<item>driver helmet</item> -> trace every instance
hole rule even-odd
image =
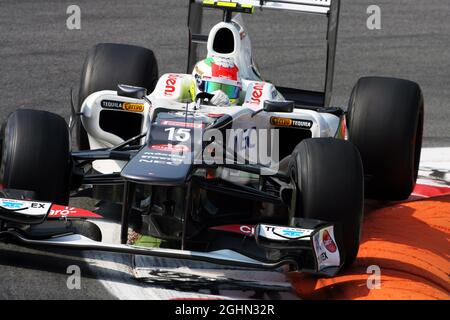
[[[216,91],[219,90],[223,91],[228,97],[231,105],[237,105],[243,84],[239,81],[238,73],[239,69],[235,64],[233,58],[214,57],[210,57],[197,63],[194,68],[193,73],[193,77],[195,81],[190,91],[194,101],[196,96],[200,92],[204,92],[212,94]]]

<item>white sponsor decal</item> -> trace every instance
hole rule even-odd
[[[161,125],[170,126],[174,126],[191,128],[195,128],[200,129],[204,127],[204,124],[201,122],[193,122],[195,123],[190,122],[186,122],[167,120],[163,120],[162,122],[161,120]]]
[[[269,239],[274,240],[282,241],[293,240],[305,237],[306,240],[311,235],[314,230],[308,229],[297,228],[280,226],[266,225],[260,225],[259,230],[259,236]]]
[[[253,235],[254,231],[254,228],[251,226],[246,225],[242,225],[241,227],[240,225],[240,231],[245,234]]]
[[[173,96],[174,93],[176,89],[177,82],[180,77],[180,76],[175,74],[171,74],[167,77],[165,85],[164,94],[166,96]]]
[[[250,103],[253,104],[259,105],[261,103],[261,99],[263,95],[263,91],[264,89],[265,83],[256,83],[258,84],[254,84],[250,99]]]
[[[335,267],[340,266],[340,255],[339,250],[336,244],[334,233],[334,226],[330,226],[322,229],[313,236],[313,244],[314,250],[316,254],[318,266],[318,270],[320,271],[328,267]]]
[[[0,209],[4,209],[26,215],[39,216],[46,215],[50,209],[51,203],[40,202],[32,201],[19,200],[9,199],[0,198]]]

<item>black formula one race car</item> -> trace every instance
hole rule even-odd
[[[172,73],[160,76],[153,51],[141,47],[118,44],[97,44],[88,54],[83,68],[77,104],[72,101],[72,115],[69,125],[58,115],[42,111],[20,109],[11,114],[2,127],[0,180],[3,187],[0,196],[0,239],[31,246],[95,250],[201,261],[240,267],[275,269],[287,264],[291,269],[332,277],[344,266],[353,264],[358,252],[365,199],[398,200],[408,198],[416,183],[421,148],[423,119],[423,100],[420,87],[412,81],[379,77],[362,77],[353,88],[347,110],[330,106],[340,4],[339,0],[305,0],[271,1],[259,0],[209,1],[189,0],[189,43],[188,74]],[[241,17],[260,7],[266,10],[285,10],[319,15],[327,20],[327,66],[324,92],[316,92],[277,86],[263,80],[253,62],[250,42]],[[231,106],[216,106],[211,104],[212,95],[205,90],[192,96],[192,86],[198,79],[191,73],[197,60],[197,48],[206,43],[209,57],[233,58],[242,77],[240,102]],[[69,198],[88,196],[121,206],[121,243],[105,243],[93,218],[99,218],[98,213],[70,207]],[[129,244],[129,229],[160,240],[160,245],[150,248]],[[207,10],[223,10],[223,19],[205,35],[201,33],[203,16]],[[70,132],[76,132],[78,151],[70,151]]]

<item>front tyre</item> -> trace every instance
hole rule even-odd
[[[64,119],[58,115],[44,111],[21,109],[10,114],[3,126],[1,137],[2,143],[0,173],[0,182],[3,188],[34,191],[38,200],[54,202],[63,205],[68,203],[69,197],[69,184],[71,168],[69,143],[69,133],[67,125]]]
[[[316,219],[340,224],[342,228],[342,243],[345,255],[344,265],[348,266],[355,261],[359,248],[364,202],[364,181],[362,163],[359,153],[351,142],[329,138],[305,139],[294,148],[289,166],[289,172],[296,187],[295,202],[292,209],[294,218]]]

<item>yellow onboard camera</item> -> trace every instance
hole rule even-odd
[[[233,2],[222,1],[218,1],[204,0],[202,4],[202,6],[206,8],[219,9],[224,10],[230,12],[235,12],[251,14],[254,12],[254,7],[251,5],[240,4]]]

